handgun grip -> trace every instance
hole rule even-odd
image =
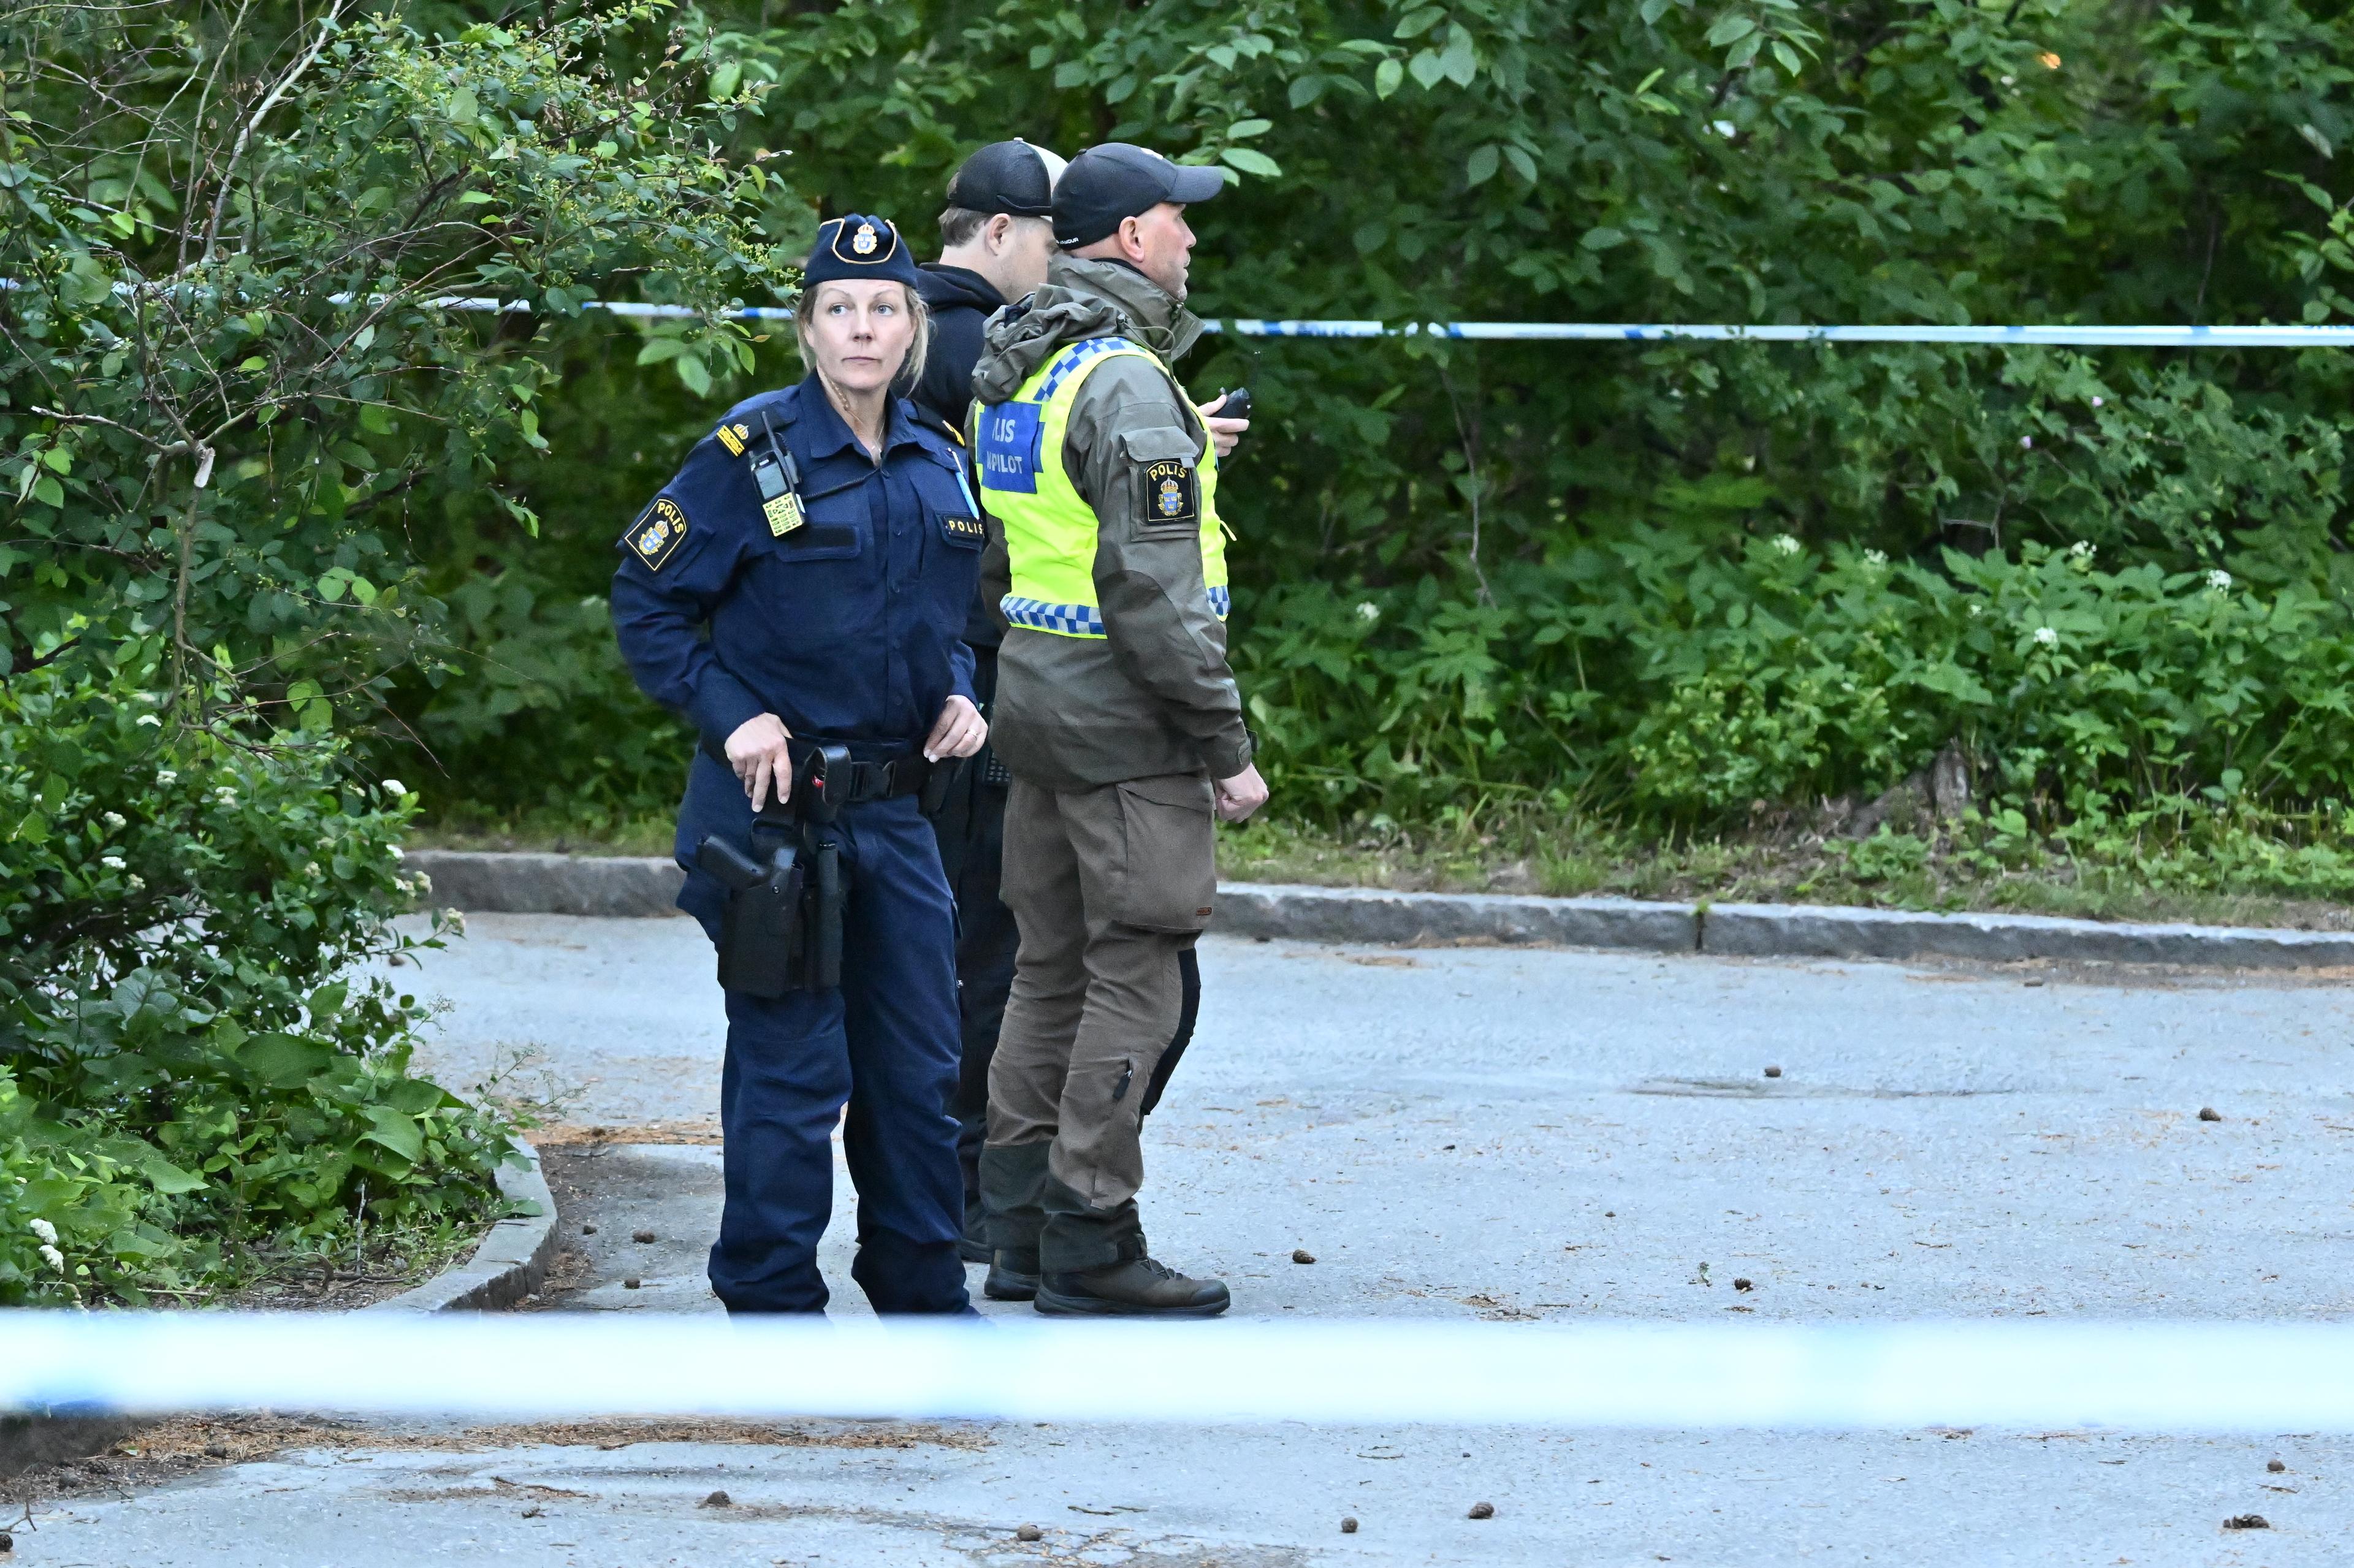
[[[706,836],[698,844],[696,853],[697,866],[735,892],[757,886],[768,874],[759,864],[725,841],[716,836]]]

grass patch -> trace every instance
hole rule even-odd
[[[1860,838],[1821,822],[1765,821],[1750,832],[1648,840],[1592,821],[1509,817],[1484,822],[1406,826],[1378,819],[1337,830],[1276,817],[1220,833],[1220,874],[1227,879],[1414,890],[1617,896],[1680,902],[1802,903],[1921,910],[2009,912],[2112,920],[2169,921],[2318,929],[2354,929],[2354,844],[2310,836],[2297,824],[2228,821],[2202,832],[2080,842],[2069,838],[2031,840],[1997,821],[1882,823]]]
[[[1525,810],[1440,823],[1400,823],[1378,815],[1337,828],[1277,816],[1219,832],[1219,873],[1227,879],[1409,890],[1618,896],[1679,902],[1804,903],[1920,910],[2009,912],[2112,920],[2168,921],[2317,929],[2354,929],[2354,841],[2335,818],[2276,817],[2241,812],[2152,814],[2142,822],[2080,825],[2049,836],[2031,832],[2014,812],[1942,822],[1904,802],[1879,817],[1853,810],[1764,814],[1745,830],[1651,837],[1596,819]],[[668,818],[583,825],[538,815],[426,824],[411,837],[415,847],[610,855],[668,855],[673,829]]]

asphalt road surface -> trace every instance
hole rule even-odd
[[[2338,983],[2111,970],[1796,963],[1502,949],[1399,951],[1209,940],[1202,1033],[1148,1130],[1147,1223],[1160,1256],[1231,1279],[1238,1314],[1541,1320],[1895,1319],[1936,1317],[2338,1319],[2349,1311],[2354,1004]],[[358,1438],[156,1489],[55,1504],[16,1538],[23,1563],[403,1563],[448,1558],[537,1564],[789,1563],[1256,1565],[1304,1563],[2317,1563],[2338,1561],[2354,1518],[2354,1440],[2298,1435],[2211,1440],[2107,1432],[1627,1433],[1285,1426],[1200,1429],[792,1423],[768,1444],[730,1433],[527,1434]],[[690,923],[477,916],[463,944],[400,978],[450,1002],[431,1064],[451,1082],[501,1081],[562,1103],[567,1124],[616,1133],[553,1159],[578,1258],[549,1309],[712,1310],[700,1264],[717,1212],[716,1150],[707,1145],[723,1031],[707,948]],[[847,1180],[825,1258],[840,1312],[864,1310],[847,1272]]]

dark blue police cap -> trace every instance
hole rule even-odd
[[[918,281],[916,264],[895,226],[881,217],[853,214],[822,222],[804,270],[804,285],[811,287],[830,281],[879,280],[899,281],[913,290]]]

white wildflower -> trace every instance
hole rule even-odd
[[[1359,619],[1368,623],[1378,620],[1382,613],[1379,606],[1372,601],[1362,601],[1356,607],[1355,612]]]
[[[387,848],[387,853],[391,859],[397,862],[405,859],[405,853],[401,846],[395,844],[388,844]]]
[[[1800,553],[1803,547],[1800,542],[1792,535],[1786,533],[1778,535],[1773,541],[1774,548],[1784,555],[1795,555]]]
[[[126,819],[119,812],[109,810],[102,814],[102,820],[110,829],[118,831],[126,826]]]
[[[1737,126],[1732,121],[1720,119],[1712,122],[1712,128],[1721,136],[1730,139],[1737,134]]]
[[[2215,591],[2227,591],[2232,587],[2233,579],[2230,572],[2219,568],[2211,570],[2206,575],[2207,587]]]
[[[1866,564],[1874,567],[1884,567],[1888,563],[1889,558],[1885,552],[1873,548],[1867,548],[1862,553],[1862,557]]]
[[[134,722],[140,726],[161,727],[161,719],[156,715],[141,715]]]
[[[2015,84],[2015,76],[2006,74],[1999,79],[2001,85],[2008,87]]]
[[[29,1228],[37,1240],[44,1244],[53,1245],[58,1240],[58,1234],[53,1224],[48,1220],[36,1217],[29,1222]]]
[[[461,936],[465,935],[465,922],[463,913],[453,907],[442,911],[442,923],[454,934]]]
[[[126,885],[129,891],[135,892],[144,891],[146,885],[142,877],[134,874],[128,876],[126,880]]]
[[[2031,450],[2033,445],[2031,436],[2021,436],[2019,444],[2022,450]]]
[[[38,1248],[42,1257],[55,1269],[61,1274],[66,1271],[66,1261],[62,1254],[56,1246],[45,1244]]]
[[[234,789],[227,787],[215,789],[213,795],[218,804],[225,807],[234,806],[237,802],[238,797]]]
[[[304,875],[308,877],[315,877],[321,874],[321,869],[316,862],[306,863],[302,870]]]
[[[126,869],[126,862],[122,856],[110,854],[101,857],[101,863],[109,869],[120,871]]]
[[[2105,397],[2095,395],[2091,400],[2091,408],[2099,408],[2105,406]]]
[[[2055,630],[2048,626],[2036,628],[2032,634],[2032,640],[2037,645],[2044,647],[2052,647],[2057,645],[2059,638]]]
[[[2069,548],[2071,556],[2081,561],[2089,562],[2094,557],[2095,548],[2089,541],[2079,540]]]
[[[397,779],[387,779],[382,781],[382,788],[388,794],[397,797],[406,796],[409,791],[402,781]]]
[[[1967,605],[1967,613],[1969,617],[1974,619],[1981,617],[1983,613],[1983,604],[1974,600]]]
[[[156,782],[159,786],[174,784],[179,776],[175,770],[169,768],[159,768],[156,775]]]

